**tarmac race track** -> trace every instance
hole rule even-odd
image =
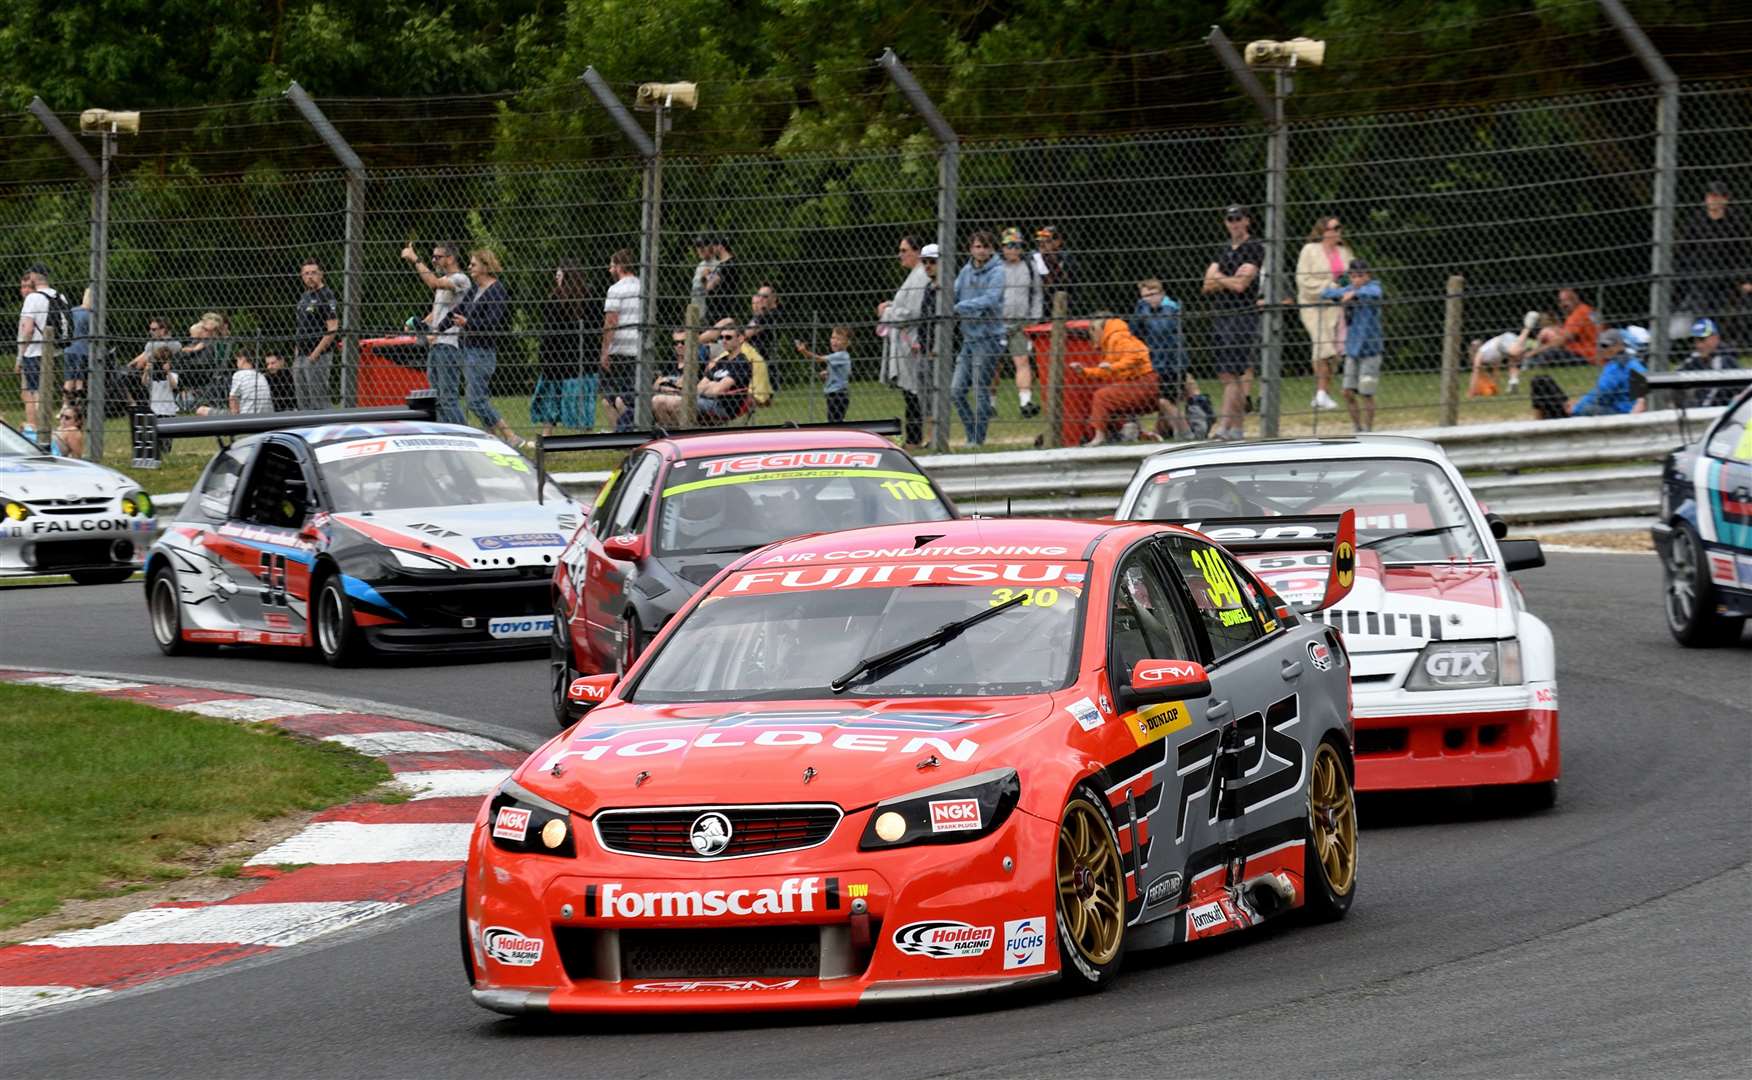
[[[1246,934],[1134,964],[1109,994],[1067,1001],[1045,995],[848,1016],[536,1023],[499,1018],[470,1004],[459,965],[453,902],[440,898],[371,933],[311,944],[268,963],[0,1025],[0,1072],[8,1076],[689,1076],[698,1077],[1179,1076],[1731,1076],[1752,1072],[1752,679],[1752,639],[1719,651],[1680,651],[1661,626],[1658,566],[1652,557],[1568,554],[1520,576],[1533,607],[1553,623],[1559,650],[1566,781],[1557,811],[1502,818],[1462,797],[1364,802],[1360,896],[1348,919],[1337,925]],[[290,694],[317,689],[518,727],[535,736],[550,732],[541,660],[338,672],[282,655],[167,661],[152,647],[137,586],[0,592],[0,664],[236,682]]]

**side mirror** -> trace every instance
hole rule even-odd
[[[1521,570],[1543,567],[1546,562],[1540,543],[1537,539],[1515,539],[1511,540],[1499,540],[1498,545],[1507,570],[1511,572]]]
[[[1508,525],[1506,521],[1494,512],[1486,512],[1484,516],[1492,535],[1496,539],[1501,540],[1508,535]]]
[[[576,678],[569,686],[567,694],[567,712],[575,718],[580,716],[607,699],[621,677],[613,672]]]
[[[610,558],[619,561],[633,562],[644,558],[647,552],[646,540],[644,536],[635,534],[624,534],[607,538],[603,543],[604,552]]]
[[[1208,674],[1204,666],[1196,661],[1145,659],[1134,664],[1129,676],[1129,682],[1116,690],[1119,708],[1126,710],[1143,705],[1207,697],[1213,692]]]

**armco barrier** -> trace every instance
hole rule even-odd
[[[1550,421],[1523,421],[1390,432],[1435,441],[1464,472],[1479,500],[1513,524],[1534,524],[1646,515],[1658,508],[1660,459],[1682,443],[1675,410],[1632,415]],[[1167,448],[1161,443],[1132,443],[1098,447],[926,456],[918,461],[965,512],[987,514],[1100,516],[1114,512],[1121,492],[1141,461]],[[588,498],[607,479],[608,471],[557,473],[554,479],[575,497]],[[1688,409],[1689,430],[1695,438],[1723,409]],[[186,492],[157,496],[161,510],[179,508]]]

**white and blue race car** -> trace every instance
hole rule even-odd
[[[537,471],[514,449],[477,429],[428,421],[424,409],[362,409],[331,412],[159,421],[142,441],[148,460],[158,437],[241,436],[216,454],[182,508],[146,557],[146,597],[154,638],[167,655],[226,643],[312,647],[337,667],[373,653],[543,649],[553,629],[549,585],[558,558],[584,512],[552,482],[538,498]]]

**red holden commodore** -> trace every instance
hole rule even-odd
[[[567,724],[566,691],[578,674],[626,671],[659,630],[697,590],[734,559],[774,541],[797,535],[888,523],[933,522],[956,516],[952,504],[906,453],[881,436],[901,432],[898,420],[712,431],[607,433],[548,437],[541,440],[540,462],[553,452],[632,448],[597,494],[594,507],[562,555],[553,578],[554,619],[550,649],[550,697],[557,722]]]
[[[737,557],[689,602],[628,673],[580,677],[568,694],[583,718],[533,754],[483,805],[471,836],[461,908],[462,957],[478,1004],[507,1014],[819,1008],[989,992],[1056,980],[1081,991],[1112,981],[1126,952],[1226,934],[1303,909],[1320,918],[1341,918],[1355,897],[1357,865],[1348,661],[1337,632],[1285,605],[1226,550],[1193,531],[1157,523],[962,520],[892,525],[797,538]],[[1347,592],[1355,561],[1336,557],[1323,605]],[[1347,514],[1330,535],[1355,538]]]

